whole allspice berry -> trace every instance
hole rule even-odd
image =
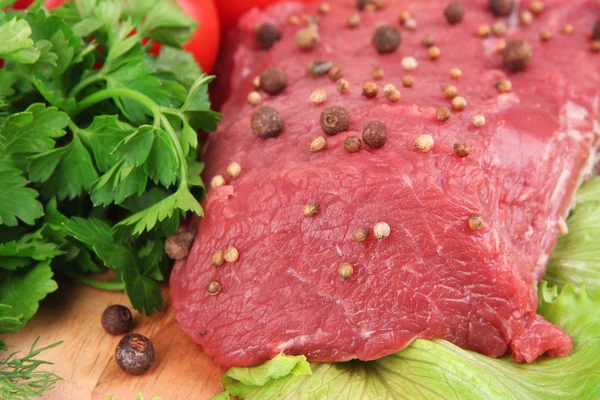
[[[533,55],[531,47],[523,40],[515,39],[509,41],[504,49],[502,54],[504,67],[513,72],[521,71],[530,65]]]
[[[514,0],[489,0],[489,5],[491,10],[493,14],[500,17],[507,16],[513,11],[514,7]]]
[[[385,124],[380,121],[376,120],[367,123],[363,129],[363,133],[362,138],[367,145],[372,148],[379,148],[386,144],[387,138],[387,128]]]
[[[282,69],[278,68],[269,68],[262,73],[260,77],[260,86],[263,91],[268,94],[273,96],[279,94],[283,92],[287,86],[288,82],[288,78],[286,73]]]
[[[134,323],[132,313],[126,306],[115,304],[106,308],[101,317],[101,322],[102,326],[107,333],[114,335],[120,335],[131,331]]]
[[[389,25],[383,25],[378,27],[372,37],[372,44],[378,52],[381,54],[394,52],[399,46],[401,42],[401,34],[397,28]]]
[[[448,5],[444,11],[444,15],[448,23],[452,25],[459,23],[463,20],[465,14],[465,10],[463,6],[460,2],[453,2]]]
[[[129,334],[121,339],[116,349],[115,356],[117,363],[122,370],[131,375],[140,375],[146,372],[151,367],[154,360],[154,348],[152,342],[146,336],[139,334]]]
[[[350,117],[348,112],[345,108],[338,106],[331,106],[323,109],[320,115],[320,125],[323,132],[327,134],[332,136],[345,131],[349,128],[350,121]]]
[[[267,106],[263,106],[255,111],[252,115],[251,120],[251,127],[254,134],[264,139],[275,137],[280,135],[284,127],[284,122],[283,118],[279,112],[272,108]]]
[[[187,257],[190,251],[195,238],[196,234],[195,232],[179,232],[175,234],[170,236],[169,236],[165,242],[165,251],[169,258],[175,260],[179,260],[183,259]]]
[[[281,34],[278,28],[271,24],[266,23],[262,24],[255,34],[256,40],[259,48],[266,50],[271,48],[275,43],[281,39]]]
[[[356,136],[352,135],[347,137],[344,141],[344,148],[346,152],[351,153],[355,153],[359,151],[360,151],[362,144],[361,139]]]

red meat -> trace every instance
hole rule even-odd
[[[530,362],[545,352],[554,357],[568,354],[572,345],[568,335],[536,314],[537,285],[571,204],[574,193],[593,163],[600,129],[600,55],[590,52],[590,35],[598,10],[595,0],[545,1],[545,9],[529,27],[518,26],[517,12],[504,20],[508,27],[506,39],[521,38],[533,47],[532,63],[525,71],[512,73],[503,67],[497,37],[478,38],[478,25],[499,22],[487,8],[487,0],[464,0],[465,18],[455,26],[447,23],[443,14],[446,0],[390,1],[384,11],[362,12],[360,25],[352,30],[345,22],[356,10],[354,0],[330,0],[331,13],[319,16],[320,44],[312,51],[298,51],[295,42],[297,27],[288,23],[288,15],[316,14],[317,4],[284,4],[245,16],[227,57],[231,60],[230,98],[223,106],[224,122],[205,148],[206,180],[219,173],[227,176],[226,167],[232,160],[242,165],[242,175],[222,187],[210,190],[204,204],[205,216],[191,224],[199,233],[187,260],[176,263],[171,279],[171,295],[181,327],[222,365],[247,366],[263,362],[279,353],[302,354],[315,361],[371,360],[398,351],[417,338],[440,338],[496,358],[511,350],[515,360]],[[286,126],[279,137],[264,140],[251,133],[250,118],[256,108],[245,103],[254,78],[268,68],[282,68],[288,76],[288,86],[280,96],[263,95],[263,103],[281,112]],[[402,28],[402,44],[394,53],[379,55],[370,41],[378,21],[399,27],[398,16],[407,9],[418,24],[415,31]],[[388,126],[387,144],[376,150],[365,145],[353,154],[344,151],[343,140],[350,135],[361,136],[364,125],[376,119]],[[349,130],[334,136],[323,135],[318,118],[323,108],[334,104],[348,109],[351,118]],[[341,95],[328,77],[307,76],[307,63],[323,59],[341,67],[351,90]],[[468,103],[465,111],[453,112],[448,122],[438,122],[435,110],[450,103],[440,92],[440,85],[453,83]],[[268,51],[259,50],[251,33],[256,22],[272,22],[282,29],[282,39]],[[216,268],[211,265],[211,253],[231,245],[239,249],[239,260]],[[385,79],[377,82],[380,94],[371,100],[360,94],[376,65],[384,69]],[[433,149],[426,153],[415,150],[413,143],[424,132],[436,140]],[[420,39],[426,34],[432,35],[442,55],[432,61]],[[383,85],[393,82],[401,92],[400,101],[391,104],[383,95]],[[378,241],[371,230],[380,220],[390,225],[391,235]],[[325,136],[326,150],[311,154],[308,144],[313,136]],[[329,99],[322,105],[313,105],[308,98],[314,90],[325,90]],[[454,142],[467,142],[472,153],[464,159],[453,153]],[[471,231],[467,221],[473,212],[484,218],[484,229]],[[354,265],[354,274],[344,281],[339,277],[338,266],[346,261]],[[372,232],[364,243],[354,242],[352,232],[362,226]],[[494,86],[502,77],[512,81],[513,92],[499,93]],[[303,206],[311,201],[321,206],[315,217],[304,217]],[[418,61],[417,69],[405,72],[400,61],[409,55]],[[208,294],[207,283],[213,279],[222,284],[219,295]],[[477,129],[470,121],[475,114],[485,115],[487,125]],[[454,66],[462,69],[462,78],[451,81],[448,71]],[[402,76],[409,74],[415,79],[413,87],[402,87]],[[544,28],[554,34],[550,41],[541,41],[539,35]],[[575,27],[570,35],[561,33],[565,23]]]

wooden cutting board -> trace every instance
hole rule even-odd
[[[105,400],[113,394],[117,400],[134,400],[139,391],[143,392],[147,400],[160,395],[163,400],[192,399],[204,400],[220,392],[220,379],[226,369],[217,365],[185,334],[178,327],[168,296],[168,287],[162,287],[164,303],[163,311],[145,319],[135,312],[136,325],[134,332],[142,333],[151,339],[155,348],[155,362],[151,369],[143,376],[129,376],[119,369],[114,358],[115,349],[121,337],[107,334],[102,328],[100,322],[101,314],[108,305],[115,304],[129,305],[125,293],[107,292],[69,282],[59,282],[60,289],[43,301],[39,311],[18,334],[2,335],[12,351],[18,350],[27,351],[36,337],[40,337],[40,345],[47,345],[63,339],[64,343],[41,354],[40,359],[53,361],[56,365],[47,367],[65,379],[57,383],[56,388],[45,395],[43,400]]]

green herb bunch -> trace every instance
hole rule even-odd
[[[195,23],[168,0],[76,0],[52,11],[44,10],[41,0],[25,11],[0,11],[0,57],[4,63],[0,71],[0,332],[15,331],[36,312],[39,300],[57,288],[52,273],[60,273],[100,288],[125,291],[136,310],[147,313],[161,309],[162,299],[157,282],[164,279],[168,262],[164,253],[164,239],[177,231],[180,221],[188,211],[201,215],[202,210],[198,200],[205,192],[199,176],[203,166],[197,159],[198,141],[197,131],[214,131],[221,115],[211,111],[206,87],[213,78],[202,74],[191,55],[180,49],[195,30]],[[112,269],[116,277],[108,281],[93,280],[90,274]],[[163,43],[160,56],[149,54],[150,44],[147,39]],[[1,9],[14,1],[0,0]]]

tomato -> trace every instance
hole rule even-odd
[[[211,0],[178,0],[179,5],[186,14],[198,22],[198,28],[189,42],[183,47],[193,54],[196,60],[202,67],[205,72],[210,72],[214,66],[218,53],[220,41],[220,25],[215,3]],[[223,1],[227,2],[228,0],[215,0],[218,2]]]
[[[217,7],[222,29],[225,30],[234,27],[239,17],[247,11],[255,7],[264,8],[269,5],[283,0],[214,0]],[[303,1],[310,1],[308,0],[300,0]]]
[[[19,10],[25,9],[29,7],[33,2],[35,0],[17,0],[12,6],[12,8]]]

